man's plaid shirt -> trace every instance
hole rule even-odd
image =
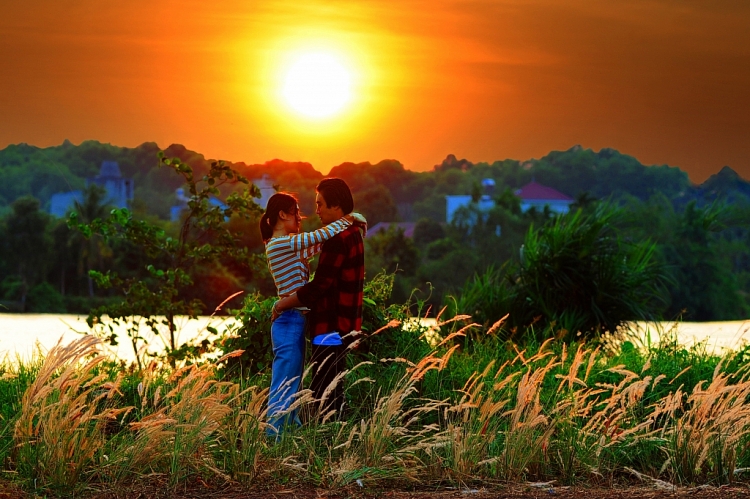
[[[323,244],[318,266],[312,281],[297,290],[297,297],[303,304],[312,309],[308,316],[309,331],[312,337],[332,332],[338,332],[343,336],[352,331],[361,331],[364,276],[364,245],[361,230],[353,225],[330,239]]]

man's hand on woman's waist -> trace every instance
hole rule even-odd
[[[276,320],[283,312],[289,309],[304,306],[297,297],[296,291],[290,295],[283,297],[274,304],[272,308],[272,322]]]

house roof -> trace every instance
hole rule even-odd
[[[574,199],[550,187],[545,186],[534,181],[533,181],[515,191],[515,195],[519,197],[524,201],[538,200],[553,201],[574,201]]]
[[[396,227],[404,230],[404,236],[408,238],[413,238],[414,228],[417,223],[411,222],[380,222],[369,228],[368,227],[366,238],[369,238],[381,231],[387,231],[390,226],[396,226]]]

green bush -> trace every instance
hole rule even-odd
[[[228,328],[216,342],[215,345],[223,355],[238,350],[244,350],[240,356],[229,358],[224,365],[225,376],[239,376],[257,373],[272,364],[271,324],[272,308],[278,297],[264,297],[257,293],[246,296],[241,309],[234,312],[237,326]]]
[[[66,313],[65,303],[62,295],[49,283],[44,282],[31,288],[28,295],[28,309],[30,312],[43,313]]]
[[[471,322],[479,323],[486,330],[509,313],[512,309],[517,298],[516,294],[518,291],[509,278],[507,271],[508,264],[499,269],[491,265],[485,272],[476,274],[468,280],[456,297],[451,296],[447,297],[446,302],[447,307],[444,313],[445,317],[451,317],[461,314],[471,315]],[[475,328],[468,330],[466,336],[459,341],[465,346],[470,342],[481,339],[486,333]],[[494,335],[507,340],[512,332],[507,329],[508,320],[505,320],[499,329],[495,328]],[[449,326],[454,330],[460,327],[459,323],[453,323]]]
[[[545,324],[556,324],[560,330],[575,334],[580,332],[584,336],[603,331],[612,331],[625,322],[631,320],[656,320],[666,304],[664,300],[666,275],[654,258],[655,245],[649,242],[637,243],[620,239],[613,224],[618,211],[610,206],[602,205],[589,215],[580,211],[559,217],[539,230],[530,230],[525,240],[517,284],[519,288],[514,312],[526,325],[539,318]]]
[[[22,284],[21,279],[14,275],[12,275],[4,278],[0,283],[0,299],[9,300],[16,300],[20,299],[21,293]]]
[[[447,301],[453,312],[472,315],[476,321],[489,325],[509,312],[509,325],[526,328],[534,323],[534,328],[528,328],[526,334],[563,336],[570,334],[585,337],[604,331],[613,331],[624,322],[632,320],[656,320],[665,306],[666,278],[663,267],[654,258],[654,244],[647,242],[636,243],[619,237],[613,223],[618,214],[617,209],[604,205],[587,214],[580,210],[557,218],[537,230],[532,227],[527,234],[518,267],[510,264],[498,271],[493,267],[469,280],[457,295]]]
[[[379,273],[366,283],[364,289],[363,312],[363,319],[362,330],[364,334],[362,345],[357,351],[369,353],[375,356],[392,356],[394,352],[393,347],[397,336],[401,332],[401,328],[385,328],[391,320],[403,321],[407,314],[409,304],[389,304],[394,288],[396,274],[383,271]]]

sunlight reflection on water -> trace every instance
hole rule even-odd
[[[0,314],[0,358],[7,356],[12,360],[19,356],[22,360],[30,358],[38,345],[44,353],[60,340],[64,343],[68,343],[90,331],[85,321],[85,316],[58,314]],[[654,345],[665,332],[676,331],[678,341],[686,347],[704,341],[708,352],[721,353],[727,349],[736,349],[750,342],[750,320],[738,321],[699,323],[686,322],[632,323],[636,336],[645,344],[649,335]],[[210,317],[204,316],[192,321],[185,317],[178,318],[179,333],[178,345],[190,340],[215,339],[206,329],[209,325],[221,332],[236,321],[231,317]],[[112,355],[129,362],[135,360],[135,355],[124,325],[114,329],[118,337],[118,345],[105,347]],[[148,327],[143,326],[141,333],[149,342],[148,351],[155,353],[164,352],[165,333],[155,336]],[[428,328],[426,335],[428,341],[434,344],[438,342],[439,338],[434,330],[435,319],[422,319],[423,326]]]
[[[21,359],[29,359],[38,346],[45,353],[59,341],[68,343],[91,331],[86,323],[85,316],[62,314],[0,314],[0,357],[8,356],[12,359],[19,355]],[[178,345],[190,340],[212,337],[206,328],[210,325],[221,331],[229,324],[235,322],[232,317],[204,317],[193,320],[183,317],[178,318]],[[106,346],[105,350],[118,358],[128,361],[135,361],[135,355],[132,345],[127,335],[125,326],[114,328],[119,342],[117,346]],[[156,353],[164,351],[166,328],[157,336],[147,327],[142,325],[140,334],[149,341],[148,351]]]

